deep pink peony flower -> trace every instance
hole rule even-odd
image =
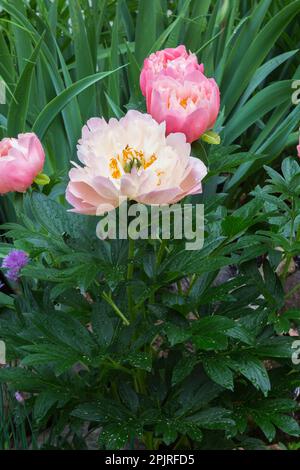
[[[142,71],[140,77],[140,84],[143,95],[147,98],[152,92],[153,86],[153,82],[157,77],[159,75],[163,75],[170,76],[176,79],[181,79],[184,75],[194,71],[204,72],[204,68],[202,64],[198,64],[196,54],[188,53],[184,45],[181,45],[176,48],[168,48],[154,53],[145,59]]]
[[[189,75],[181,82],[170,77],[159,77],[155,80],[152,94],[147,103],[147,110],[158,123],[166,121],[166,130],[167,134],[174,132],[181,132],[185,134],[188,142],[192,142],[196,140],[205,132],[213,127],[217,118],[220,106],[220,96],[218,87],[213,79],[209,79],[200,72],[194,72]]]
[[[142,91],[146,98],[147,110],[158,123],[166,122],[166,134],[180,132],[186,135],[187,141],[191,143],[199,138],[204,133],[213,128],[220,109],[220,92],[215,80],[204,75],[204,67],[198,63],[195,54],[188,54],[184,46],[180,46],[175,49],[167,49],[153,54],[145,61],[140,80]]]
[[[299,139],[299,145],[297,147],[298,156],[300,159],[300,137]]]
[[[191,147],[186,141],[184,134],[178,133],[165,136],[165,123],[159,124],[149,115],[132,110],[128,112],[126,116],[120,120],[112,119],[107,123],[104,119],[96,118],[90,119],[83,129],[82,136],[78,146],[78,156],[84,167],[77,166],[69,172],[70,181],[67,188],[66,197],[75,212],[94,215],[100,215],[117,207],[120,203],[120,197],[147,204],[169,204],[177,202],[187,195],[202,192],[201,180],[205,177],[207,170],[204,164],[200,160],[190,156]]]
[[[0,141],[0,194],[4,194],[10,192],[24,192],[31,186],[35,178],[43,169],[45,158],[45,154],[42,146],[37,136],[33,133],[26,133],[24,134],[19,134],[18,138],[6,138]]]

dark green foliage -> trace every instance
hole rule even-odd
[[[68,213],[53,199],[37,193],[25,198],[22,225],[6,224],[7,236],[14,238],[16,245],[30,253],[32,261],[23,271],[22,281],[24,296],[15,298],[14,306],[4,295],[1,299],[4,310],[0,320],[2,338],[7,342],[9,360],[20,359],[20,367],[0,370],[0,379],[14,389],[35,393],[28,403],[38,426],[45,427],[55,408],[55,420],[75,426],[88,421],[94,427],[102,427],[99,444],[108,449],[121,448],[133,439],[140,439],[148,448],[157,448],[162,443],[186,447],[201,448],[208,430],[219,430],[221,448],[223,438],[228,439],[231,447],[237,446],[241,435],[253,436],[253,422],[261,429],[267,440],[273,441],[278,429],[293,436],[299,435],[299,428],[292,414],[298,405],[291,399],[294,388],[300,385],[296,367],[292,363],[292,337],[278,336],[276,332],[287,331],[300,318],[297,310],[280,314],[284,301],[284,290],[271,262],[275,247],[281,246],[287,259],[295,252],[294,232],[288,234],[289,244],[280,245],[282,227],[270,218],[270,226],[266,225],[266,213],[286,218],[285,231],[293,214],[287,201],[294,196],[291,182],[300,175],[299,166],[286,159],[283,164],[283,176],[267,168],[272,183],[242,207],[227,216],[225,206],[219,207],[220,217],[213,211],[207,213],[206,238],[204,249],[197,252],[181,251],[181,241],[171,240],[163,255],[158,274],[152,275],[147,264],[141,264],[140,260],[155,248],[158,242],[136,242],[133,288],[135,319],[126,327],[115,311],[115,306],[129,319],[126,297],[127,241],[101,242],[95,237],[95,220]],[[235,263],[240,274],[219,285],[213,283],[221,267]],[[170,291],[169,283],[184,278],[190,278],[188,290]],[[281,380],[288,378],[285,387],[277,385],[273,373],[280,371]],[[263,196],[272,194],[273,184],[278,196],[271,202]],[[260,267],[255,258],[262,253],[265,259]],[[250,217],[254,205],[256,218]]]

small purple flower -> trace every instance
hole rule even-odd
[[[10,281],[17,281],[19,277],[20,270],[29,262],[29,258],[28,256],[24,251],[20,250],[12,250],[3,260],[2,264],[2,268],[3,268],[7,269],[6,276]]]
[[[24,399],[23,395],[19,392],[17,391],[15,394],[15,399],[20,403],[24,403]]]

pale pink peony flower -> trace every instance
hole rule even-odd
[[[177,202],[187,195],[201,193],[202,189],[201,182],[207,172],[205,165],[199,160],[190,156],[191,147],[186,141],[184,134],[178,133],[165,136],[165,123],[159,124],[149,115],[131,110],[121,120],[110,119],[108,123],[103,119],[97,118],[90,119],[82,132],[82,138],[79,142],[78,149],[78,156],[84,167],[76,165],[69,173],[70,181],[67,188],[66,197],[68,201],[73,207],[73,211],[84,214],[100,215],[117,207],[120,203],[120,198],[124,197],[144,204],[169,204]]]
[[[300,137],[299,139],[299,145],[297,147],[298,156],[300,159]]]
[[[37,136],[33,133],[26,133],[24,134],[19,134],[18,138],[6,138],[0,141],[0,194],[4,194],[10,192],[25,192],[32,184],[35,178],[43,169],[45,158],[45,154],[42,146]]]
[[[175,48],[167,48],[163,50],[152,53],[149,57],[145,59],[142,71],[140,77],[140,84],[141,90],[147,101],[151,95],[154,81],[158,75],[163,75],[170,76],[176,79],[182,79],[183,76],[194,71],[204,72],[203,64],[199,64],[196,55],[188,52],[183,44]]]
[[[168,76],[158,76],[153,83],[153,89],[151,94],[147,98],[147,110],[158,123],[166,121],[166,130],[167,134],[174,132],[181,132],[185,134],[188,142],[192,143],[208,130],[213,128],[219,112],[220,104],[220,96],[219,89],[213,78],[207,78],[201,71],[195,71],[186,75],[182,81]]]

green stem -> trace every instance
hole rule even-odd
[[[291,225],[291,231],[289,240],[290,242],[290,246],[292,246],[294,236],[295,216],[296,218],[295,209],[295,200],[296,199],[292,198],[292,202],[291,217],[292,220]],[[285,263],[283,272],[281,276],[282,279],[285,280],[288,274],[289,269],[291,261],[292,261],[293,257],[291,254],[287,254],[285,257]]]
[[[109,362],[105,363],[106,362],[102,362],[102,364],[105,364],[109,366],[112,365],[113,368],[116,369],[120,370],[129,375],[133,376],[133,372],[125,367],[121,365],[115,361],[110,357],[107,358]]]
[[[199,277],[195,274],[194,273],[191,277],[190,281],[190,285],[189,286],[186,295],[187,293],[187,297],[189,295],[194,285],[198,278]]]
[[[134,257],[134,247],[135,249],[134,240],[130,238],[129,237],[128,258],[127,280],[129,284],[127,288],[128,304],[128,310],[131,320],[134,320],[134,306],[132,292],[132,288],[129,282],[133,279],[134,267],[133,261]]]
[[[158,268],[161,263],[164,252],[167,244],[167,240],[163,239],[162,239],[158,252],[156,261],[156,265]]]
[[[143,439],[147,450],[155,450],[154,446],[153,437],[153,433],[151,432],[145,432],[144,437]]]
[[[149,297],[149,303],[151,304],[155,304],[155,293],[154,291],[152,292],[151,293]]]
[[[102,296],[105,301],[111,306],[116,313],[122,320],[127,327],[130,324],[128,320],[125,316],[117,306],[114,302],[113,300],[107,293],[103,292]]]
[[[160,246],[158,250],[156,261],[156,272],[161,263],[165,250],[167,250],[167,240],[162,238]],[[155,291],[152,291],[149,297],[149,300],[150,304],[154,304],[155,302]]]
[[[183,295],[182,287],[181,282],[181,280],[179,280],[176,282],[178,293],[179,295]]]
[[[178,440],[176,444],[173,448],[173,450],[183,450],[179,448],[182,446],[184,446],[184,445],[187,439],[186,440],[186,436],[182,435]]]

